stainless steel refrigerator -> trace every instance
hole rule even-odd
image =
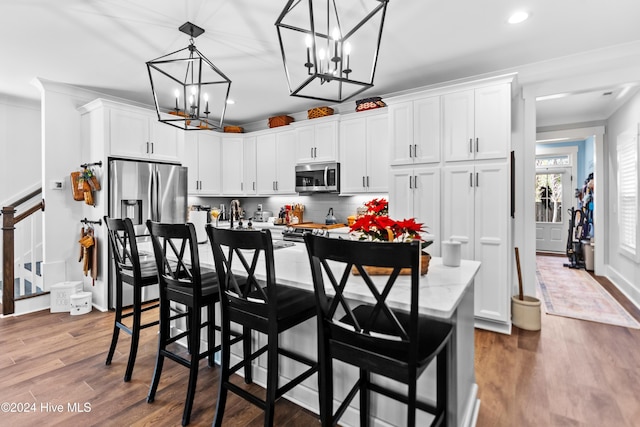
[[[109,179],[108,194],[109,201],[108,212],[109,217],[116,218],[130,218],[133,222],[137,235],[147,235],[146,219],[167,223],[185,223],[187,219],[187,168],[179,165],[130,160],[110,159],[108,174]],[[111,261],[109,267],[109,305],[112,309],[115,305],[115,275]],[[138,243],[141,253],[141,257],[153,257],[153,251],[150,238],[138,238]],[[143,300],[150,300],[158,297],[158,291],[157,287],[146,287],[143,291]],[[127,306],[133,304],[133,294],[130,286],[124,286],[123,299],[123,305]]]

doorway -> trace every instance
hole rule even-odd
[[[568,221],[566,215],[567,210],[571,205],[570,193],[572,186],[572,176],[570,167],[552,169],[538,166],[536,173],[535,194],[536,242],[536,252],[542,252],[561,253],[565,252],[568,233]],[[538,159],[543,162],[548,159]]]

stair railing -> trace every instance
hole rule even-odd
[[[44,199],[21,213],[16,215],[17,210],[16,208],[42,193],[42,187],[11,203],[3,207],[1,212],[3,219],[2,233],[3,241],[3,279],[2,302],[2,315],[14,314],[15,308],[15,298],[14,291],[15,273],[14,269],[15,255],[15,244],[14,235],[15,225],[39,210],[45,211],[45,203]]]

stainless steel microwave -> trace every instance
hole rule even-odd
[[[295,177],[296,183],[295,188],[296,192],[303,193],[325,192],[326,193],[337,193],[341,190],[339,189],[340,175],[340,165],[335,161],[330,163],[314,163],[298,165],[295,168]]]

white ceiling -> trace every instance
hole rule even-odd
[[[36,99],[40,95],[31,82],[35,77],[75,85],[149,105],[153,103],[145,62],[186,46],[189,38],[177,28],[189,20],[207,31],[196,39],[196,47],[232,80],[231,96],[237,103],[228,107],[225,121],[229,124],[245,124],[283,113],[299,112],[324,103],[289,96],[274,24],[286,0],[80,0],[0,0],[0,94]],[[640,3],[636,0],[446,0],[390,0],[388,8],[374,88],[363,93],[361,97],[381,95],[501,70],[512,70],[519,66],[640,40]],[[617,106],[616,93],[621,88],[596,88],[595,92],[578,94],[559,100],[539,102],[539,125],[606,119]],[[522,24],[510,25],[505,21],[516,9],[527,9],[532,16]],[[614,91],[614,95],[602,96],[606,91]]]

